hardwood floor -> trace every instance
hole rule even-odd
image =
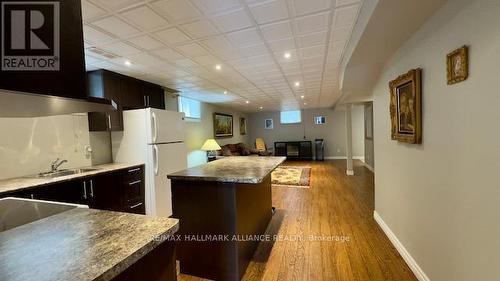
[[[277,235],[281,238],[274,242],[261,242],[253,260],[247,270],[243,280],[368,280],[392,280],[397,281],[416,280],[414,275],[373,219],[374,201],[374,180],[373,173],[363,166],[360,161],[355,161],[355,176],[345,176],[345,160],[333,160],[322,162],[287,162],[286,165],[312,166],[311,188],[307,189],[284,187],[273,187],[273,204],[277,209],[268,229],[268,234]],[[180,275],[181,281],[204,280],[193,276]]]

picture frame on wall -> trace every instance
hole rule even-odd
[[[225,138],[232,137],[233,135],[233,116],[228,114],[218,113],[214,113],[214,134],[215,138]]]
[[[315,116],[314,119],[314,123],[317,125],[322,125],[326,123],[326,117],[324,116]]]
[[[468,76],[468,68],[469,64],[468,59],[469,61],[468,54],[468,47],[465,45],[453,51],[447,55],[447,84],[449,85],[457,83],[466,80]]]
[[[413,69],[389,82],[390,92],[390,105],[391,127],[391,139],[406,143],[415,144],[420,144],[422,141],[422,108],[421,103],[422,97],[421,88],[421,77],[422,69],[418,68],[419,69]]]
[[[247,125],[246,118],[242,117],[240,117],[239,121],[240,135],[246,135],[247,129]]]
[[[265,129],[273,129],[273,119],[271,118],[267,119],[265,119]]]

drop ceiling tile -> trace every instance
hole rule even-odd
[[[241,7],[241,6],[238,0],[192,0],[195,5],[201,10],[205,12],[203,13],[209,14],[218,13],[224,11]]]
[[[173,21],[177,21],[176,22],[190,19],[197,18],[201,16],[201,14],[196,7],[192,5],[190,1],[184,0],[162,0],[151,3],[153,7],[158,10],[159,13],[166,16]]]
[[[172,28],[171,28],[156,32],[153,34],[159,39],[164,42],[168,44],[173,44],[182,43],[192,40],[188,36],[178,29],[174,27]]]
[[[306,16],[299,18],[296,19],[296,23],[297,29],[299,35],[304,35],[308,33],[322,31],[327,29],[328,27],[328,19],[330,12],[325,12],[327,13],[322,13]]]
[[[255,20],[260,24],[281,20],[288,18],[288,9],[285,0],[272,0],[274,1],[269,1],[252,5],[250,8]]]
[[[215,57],[211,55],[204,55],[206,56],[202,56],[193,58],[193,61],[203,66],[209,66],[211,67],[221,62]]]
[[[135,48],[128,44],[121,42],[116,42],[111,44],[103,45],[101,48],[111,53],[122,56],[125,56],[133,54],[139,53],[142,51],[136,48]]]
[[[160,48],[165,46],[161,42],[149,36],[145,35],[137,37],[129,39],[128,38],[128,42],[132,43],[132,44],[141,48],[145,50],[152,50]]]
[[[246,28],[250,27],[254,24],[251,19],[243,9],[237,9],[239,10],[232,11],[212,17],[212,20],[219,29],[223,32],[228,32]]]
[[[322,32],[313,33],[309,33],[305,35],[301,36],[298,37],[298,47],[307,47],[324,44],[326,43],[328,33],[326,31],[322,31]]]
[[[346,27],[347,26],[352,27],[356,19],[358,13],[359,5],[354,5],[352,6],[344,7],[336,9],[335,15],[334,28]]]
[[[128,24],[120,19],[117,18],[113,16],[112,16],[93,22],[92,24],[100,28],[105,31],[117,36],[118,37],[125,37],[139,32],[139,30]]]
[[[127,11],[120,14],[131,22],[138,26],[144,30],[149,30],[167,25],[169,23],[165,19],[157,14],[147,6],[141,6]]]
[[[351,35],[351,28],[348,28],[344,27],[344,28],[333,29],[331,35],[330,40],[333,41],[344,41],[348,40]]]
[[[150,54],[143,52],[144,53],[140,53],[127,56],[134,62],[138,63],[145,66],[152,66],[157,65],[155,66],[161,65],[162,61],[159,60],[155,57],[150,55]]]
[[[336,2],[336,7],[349,5],[360,2],[362,0],[338,0],[334,1]]]
[[[268,54],[269,52],[267,48],[264,44],[260,43],[260,44],[243,47],[239,49],[243,57],[249,57],[259,55]]]
[[[93,44],[100,44],[108,42],[114,39],[115,38],[94,28],[87,25],[83,25],[84,40]]]
[[[291,50],[296,48],[294,39],[292,38],[285,38],[287,39],[282,39],[268,42],[269,47],[274,51],[272,52],[286,51]]]
[[[205,49],[198,44],[197,43],[194,43],[185,45],[179,46],[177,46],[176,49],[181,53],[189,57],[194,57],[201,56],[209,54],[208,53]]]
[[[283,21],[285,22],[281,22],[264,25],[260,26],[261,31],[264,37],[267,41],[274,41],[291,37],[293,37],[291,26],[289,21]]]
[[[111,9],[109,10],[114,10],[124,8],[131,5],[139,3],[144,2],[144,0],[95,0],[102,5],[107,7]]]
[[[232,42],[235,46],[242,47],[253,45],[255,45],[261,43],[261,38],[259,34],[257,32],[255,28],[251,28],[243,30],[234,32],[227,34],[228,39]]]
[[[197,21],[190,23],[182,25],[181,28],[187,32],[192,38],[197,38],[206,37],[217,34],[218,32],[217,30],[209,21],[205,20],[199,20],[201,21]]]
[[[153,54],[158,56],[159,57],[168,61],[174,61],[179,60],[184,58],[184,56],[183,56],[177,52],[169,48],[164,48],[158,50],[152,51]]]
[[[301,57],[303,58],[318,57],[316,56],[324,57],[324,55],[326,50],[326,46],[324,45],[323,45],[312,46],[314,47],[301,48],[300,51]]]
[[[198,42],[201,43],[201,44],[214,51],[221,50],[231,50],[233,47],[229,41],[223,36],[215,36]]]
[[[312,13],[324,10],[329,8],[331,1],[332,0],[306,0],[308,1],[300,0],[293,0],[293,2],[295,9],[295,14],[298,16]]]
[[[94,4],[87,1],[82,1],[82,16],[84,20],[88,20],[106,14],[106,11],[95,5]]]

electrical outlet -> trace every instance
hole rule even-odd
[[[338,147],[337,149],[337,153],[340,153],[341,151]]]

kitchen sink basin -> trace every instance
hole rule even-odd
[[[98,170],[99,169],[89,168],[80,168],[78,169],[66,169],[60,170],[53,172],[49,172],[41,173],[31,176],[28,177],[32,178],[54,178],[71,175],[80,174],[88,172],[90,172]]]
[[[0,199],[0,232],[4,231],[26,224],[76,208],[88,208],[84,205],[71,204],[37,200],[16,198],[12,197],[8,197],[6,198]]]

